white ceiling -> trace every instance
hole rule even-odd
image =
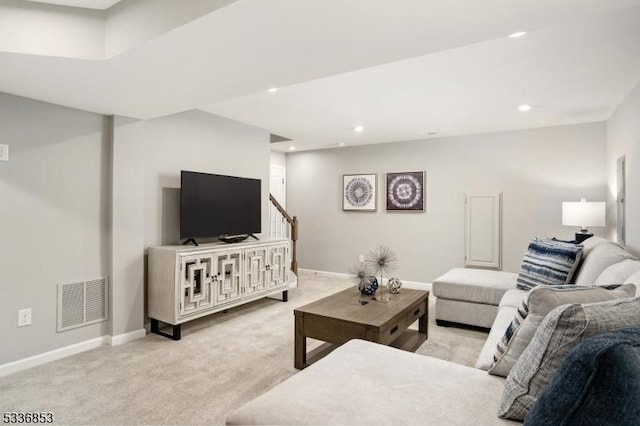
[[[606,120],[640,78],[640,0],[402,0],[238,0],[107,60],[87,60],[0,52],[0,91],[100,113],[150,118],[196,108],[255,125],[294,140],[271,145],[285,150],[291,143],[302,149],[425,138],[430,130],[445,136]],[[520,103],[532,104],[532,110],[524,114],[515,109]],[[521,29],[529,34],[514,40],[505,36]],[[366,126],[362,134],[351,131],[356,124]],[[280,87],[277,93],[266,93],[266,88]]]
[[[26,0],[26,1],[49,4],[63,6],[67,6],[84,8],[91,9],[101,10],[105,10],[118,3],[123,0]]]

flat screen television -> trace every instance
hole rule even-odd
[[[180,238],[195,242],[195,238],[219,237],[243,235],[252,235],[261,232],[261,180],[255,179],[187,171],[181,171],[180,220]]]

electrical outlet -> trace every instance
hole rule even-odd
[[[26,326],[31,325],[32,321],[32,311],[31,307],[26,309],[22,309],[18,311],[18,327]]]
[[[9,161],[9,146],[4,144],[0,144],[0,161]]]
[[[365,255],[361,254],[359,256],[359,263],[362,264],[364,263],[364,256]]]

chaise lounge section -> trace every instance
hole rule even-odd
[[[540,394],[527,395],[526,385],[523,396],[510,394],[523,375],[532,374],[546,401],[556,399],[545,394],[544,380],[552,380],[555,364],[563,357],[557,354],[554,362],[546,362],[546,354],[560,351],[548,351],[539,343],[554,344],[569,351],[576,345],[600,334],[640,325],[640,286],[628,285],[601,288],[592,285],[640,283],[640,262],[619,246],[602,239],[594,239],[585,245],[585,254],[576,281],[594,286],[558,289],[545,286],[528,291],[515,288],[516,274],[481,270],[476,277],[481,277],[473,288],[472,275],[455,270],[447,276],[456,280],[448,289],[445,281],[441,280],[439,295],[446,301],[439,306],[474,308],[474,312],[456,314],[449,310],[435,318],[485,327],[489,316],[493,316],[490,332],[474,368],[361,340],[351,340],[321,360],[238,409],[228,417],[227,424],[341,424],[358,425],[363,424],[504,425],[521,423],[508,418],[523,420]],[[515,351],[517,358],[514,366],[496,365],[496,348],[521,309],[524,299],[530,302],[529,325],[538,321],[529,337],[531,344],[522,343],[524,324],[506,351]],[[558,331],[554,325],[571,323],[564,320],[574,315],[584,325]],[[618,408],[614,403],[596,414],[604,419]],[[539,307],[533,307],[535,300],[545,299]],[[640,368],[632,380],[640,380]],[[505,401],[517,401],[514,406],[506,405]],[[496,277],[498,284],[491,282],[488,277]],[[551,294],[546,300],[544,294],[556,292],[565,294]],[[562,341],[568,335],[572,341]],[[577,296],[567,295],[574,290]]]
[[[433,294],[436,298],[436,323],[441,326],[464,324],[489,330],[495,320],[500,302],[507,291],[516,288],[517,274],[499,271],[480,269],[454,268],[432,282]]]
[[[503,297],[507,291],[515,289],[518,274],[501,271],[467,268],[454,268],[433,281],[433,294],[436,298],[435,312],[437,325],[462,325],[490,329],[496,317]],[[574,274],[571,282],[580,285],[588,285],[621,284],[625,282],[640,282],[640,275],[633,276],[636,272],[640,273],[640,261],[617,244],[600,237],[592,237],[582,242],[582,260]],[[511,294],[511,300],[503,304],[517,306],[513,299],[522,298],[526,292]]]

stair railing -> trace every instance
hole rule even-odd
[[[279,239],[286,238],[290,238],[292,242],[291,270],[297,275],[298,268],[297,259],[297,246],[296,248],[298,237],[298,221],[296,216],[291,217],[271,193],[269,197],[271,202],[270,211],[270,237]]]

